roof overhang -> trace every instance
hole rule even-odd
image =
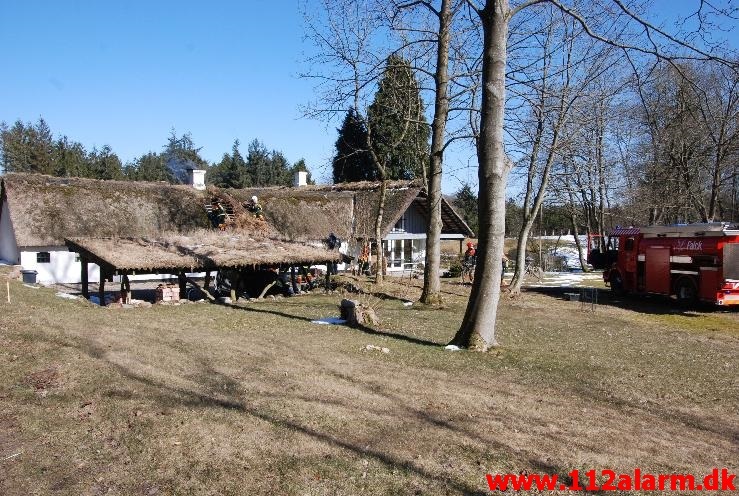
[[[89,262],[98,264],[105,273],[110,274],[195,272],[227,268],[236,269],[269,265],[300,265],[340,261],[341,254],[318,244],[294,243],[278,240],[252,237],[244,234],[238,235],[231,233],[213,233],[204,237],[179,235],[168,238],[76,238],[64,240],[68,249],[78,253]]]

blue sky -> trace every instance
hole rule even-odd
[[[251,139],[258,138],[270,149],[281,150],[291,163],[304,157],[316,178],[327,178],[338,123],[329,124],[301,117],[300,107],[312,99],[312,82],[298,77],[304,50],[302,20],[296,0],[195,2],[191,1],[22,1],[0,0],[0,46],[4,46],[0,82],[0,122],[35,121],[42,115],[56,134],[65,134],[89,149],[109,144],[125,163],[148,151],[160,151],[173,127],[179,135],[190,131],[204,158],[213,163],[225,152],[229,152],[235,137],[241,141],[244,154]],[[447,170],[455,172],[445,179],[444,188],[449,194],[459,188],[460,180],[476,180],[475,160],[469,151],[448,156]],[[669,2],[671,13],[697,2]],[[660,0],[657,5],[668,6],[668,2]]]
[[[109,144],[124,162],[150,150],[160,151],[173,127],[177,133],[191,132],[196,145],[203,146],[202,155],[211,162],[219,160],[223,152],[230,152],[234,138],[240,139],[244,153],[249,141],[258,137],[268,148],[281,150],[292,163],[303,156],[315,171],[330,157],[336,130],[320,122],[301,118],[300,105],[307,103],[312,94],[310,82],[297,77],[302,53],[302,21],[295,1],[258,2],[80,1],[11,2],[2,0],[0,4],[0,42],[4,48],[0,85],[0,121],[34,120],[43,115],[55,133],[63,133],[89,147]]]

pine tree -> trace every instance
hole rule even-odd
[[[251,186],[260,187],[269,185],[269,179],[271,175],[270,169],[272,165],[270,159],[269,153],[265,146],[258,139],[254,139],[249,145],[246,163],[247,167],[247,172]]]
[[[385,69],[373,102],[368,109],[368,118],[372,148],[380,160],[384,162],[386,179],[412,179],[424,176],[424,171],[429,155],[429,143],[430,129],[424,114],[424,107],[420,94],[420,86],[408,62],[396,55],[391,55],[387,60]]]
[[[207,163],[199,154],[201,148],[196,148],[193,141],[190,133],[186,133],[178,138],[173,128],[164,151],[163,156],[167,167],[170,171],[174,182],[183,183],[187,183],[189,179],[188,169],[203,169],[207,168]]]
[[[465,183],[455,196],[454,205],[460,210],[464,220],[473,232],[477,232],[479,227],[478,218],[478,198],[469,184]]]
[[[0,128],[0,150],[2,157],[2,165],[5,172],[32,172],[46,174],[54,174],[53,157],[53,138],[50,128],[43,118],[39,118],[35,125],[17,120],[12,127],[8,128],[4,123]]]
[[[339,135],[335,145],[336,151],[333,161],[333,183],[373,180],[378,179],[378,172],[372,163],[367,150],[367,132],[366,128],[354,109],[349,109],[342,125],[338,130]]]
[[[136,160],[133,167],[134,169],[133,178],[128,174],[129,178],[140,181],[158,181],[175,182],[170,170],[167,166],[163,156],[153,152],[149,152]]]
[[[110,180],[113,179],[122,179],[123,175],[122,164],[119,158],[112,150],[110,146],[106,145],[99,152],[95,148],[90,154],[89,159],[90,165],[89,176],[98,179]]]
[[[82,144],[69,140],[67,136],[63,136],[54,142],[52,154],[52,159],[54,170],[54,175],[62,177],[87,177],[90,173],[90,166],[87,153]]]

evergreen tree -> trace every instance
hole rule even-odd
[[[269,185],[271,162],[269,153],[265,146],[258,139],[254,139],[249,145],[247,159],[247,174],[251,185],[258,187]]]
[[[286,186],[291,186],[293,181],[290,164],[281,152],[276,150],[273,150],[270,155],[268,173],[268,180],[267,185]]]
[[[398,55],[391,55],[386,62],[386,66],[373,102],[368,109],[368,118],[372,148],[380,160],[385,163],[386,179],[411,179],[425,176],[424,171],[429,155],[429,143],[430,129],[424,114],[424,107],[420,94],[420,86],[408,62]]]
[[[464,220],[473,232],[477,233],[479,228],[478,215],[478,198],[469,184],[465,183],[459,191],[455,195],[454,205],[458,208],[463,217]]]
[[[189,178],[188,173],[188,169],[203,169],[207,168],[207,163],[199,154],[201,148],[196,148],[193,141],[190,133],[186,133],[178,138],[173,128],[163,154],[165,163],[171,174],[173,182],[178,183],[187,183]]]
[[[222,188],[243,188],[250,185],[250,178],[247,173],[247,166],[245,161],[239,150],[240,140],[236,139],[232,147],[232,154],[224,154],[220,163],[211,168],[207,174],[208,182]]]
[[[85,177],[90,175],[90,166],[87,153],[82,144],[69,140],[67,136],[62,136],[54,142],[52,154],[52,159],[54,170],[54,175],[62,177]]]
[[[366,128],[354,109],[350,109],[338,131],[339,135],[335,144],[336,152],[333,161],[333,183],[373,180],[378,179],[378,172],[374,166],[367,150],[367,132]]]
[[[2,157],[2,165],[5,172],[31,172],[47,174],[53,174],[54,170],[52,157],[53,151],[53,138],[50,128],[43,118],[39,118],[35,125],[17,120],[13,126],[9,128],[4,122],[0,128],[0,149]]]
[[[175,182],[171,171],[167,166],[163,156],[153,152],[150,152],[136,159],[133,165],[133,177],[130,177],[130,173],[126,174],[131,179],[142,181],[158,181]]]
[[[106,145],[98,152],[96,148],[90,153],[89,158],[90,165],[89,176],[98,179],[103,179],[107,180],[116,179],[122,179],[123,175],[122,164],[119,158],[112,150],[110,146]]]

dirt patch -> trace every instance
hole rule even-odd
[[[25,383],[33,387],[35,391],[41,392],[60,386],[60,374],[57,366],[53,366],[43,370],[37,371],[27,375],[25,378]]]

